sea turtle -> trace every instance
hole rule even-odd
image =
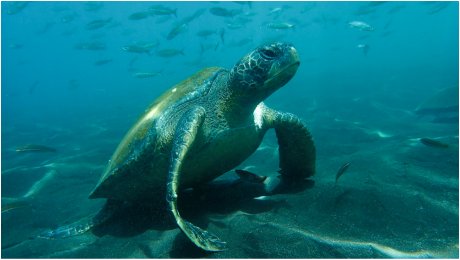
[[[42,233],[38,237],[51,238],[67,237],[81,234],[107,219],[126,201],[134,201],[166,199],[178,225],[197,246],[209,251],[220,251],[225,249],[225,243],[215,236],[182,219],[177,208],[178,191],[204,184],[233,169],[256,151],[268,129],[274,128],[278,139],[280,159],[280,179],[285,180],[300,180],[312,176],[315,172],[315,147],[310,133],[305,124],[294,115],[276,111],[265,106],[262,101],[288,82],[295,74],[300,63],[297,51],[290,43],[274,43],[258,47],[235,64],[231,71],[223,68],[213,67],[204,69],[169,89],[152,103],[131,127],[112,156],[98,184],[89,196],[90,199],[107,198],[107,202],[99,212],[70,225]]]

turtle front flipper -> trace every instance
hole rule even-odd
[[[175,132],[172,151],[171,154],[167,186],[167,201],[178,225],[191,240],[199,247],[208,251],[221,251],[225,249],[225,245],[226,243],[208,232],[197,227],[181,218],[177,208],[177,195],[181,171],[182,163],[188,152],[193,144],[199,130],[205,119],[205,111],[202,107],[197,107],[190,110],[183,115],[179,122]]]
[[[70,237],[80,235],[86,232],[92,228],[100,224],[106,220],[114,214],[120,207],[123,203],[123,201],[119,201],[108,199],[105,205],[100,211],[71,224],[66,226],[60,227],[54,230],[43,232],[37,236],[43,238],[52,239]]]
[[[313,139],[311,134],[307,127],[299,118],[294,115],[289,113],[285,113],[273,110],[263,105],[264,113],[264,122],[267,123],[268,128],[274,128],[278,139],[280,164],[279,165],[281,169],[279,172],[283,177],[294,180],[302,179],[310,177],[315,174],[316,156],[316,151]]]

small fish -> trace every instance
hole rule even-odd
[[[384,3],[389,2],[387,1],[371,1],[368,5],[369,7],[373,7],[378,6]]]
[[[335,184],[337,184],[337,182],[341,175],[343,175],[350,165],[350,163],[346,163],[346,164],[342,166],[340,170],[338,171],[336,176],[336,180]]]
[[[370,48],[371,47],[367,44],[363,45],[358,45],[358,48],[363,48],[364,54],[366,58],[367,56],[367,52],[368,52]]]
[[[19,44],[13,44],[9,45],[9,48],[12,49],[19,49],[23,47],[23,45]]]
[[[106,60],[101,60],[94,63],[95,66],[98,66],[103,65],[108,63],[113,62],[113,59],[108,59]]]
[[[387,32],[383,32],[383,33],[378,36],[380,37],[385,37],[394,33],[394,31],[385,31]]]
[[[368,6],[361,6],[358,10],[354,12],[354,15],[358,16],[362,15],[366,15],[372,13],[374,13],[376,9],[372,9]]]
[[[78,88],[80,85],[80,83],[78,82],[79,81],[74,79],[69,81],[69,85],[68,89],[70,90]]]
[[[274,23],[269,23],[265,25],[269,28],[276,29],[287,29],[292,28],[295,32],[295,28],[294,25],[286,23],[276,22],[272,22]]]
[[[36,34],[38,35],[46,33],[53,25],[54,27],[55,22],[48,22],[42,30],[37,32]]]
[[[130,61],[129,66],[131,67],[133,63],[137,60],[138,57],[135,57]]]
[[[172,29],[170,33],[168,34],[167,39],[168,40],[170,40],[177,36],[179,33],[183,32],[183,31],[186,27],[187,26],[185,22],[184,24],[179,25]]]
[[[423,144],[427,146],[439,148],[449,148],[449,145],[436,141],[432,139],[426,138],[421,138],[420,141]]]
[[[112,18],[110,18],[106,20],[97,20],[90,23],[85,26],[85,29],[88,30],[94,30],[102,27],[110,23],[110,22]]]
[[[384,29],[385,30],[390,26],[393,20],[392,18],[390,21],[385,24]]]
[[[195,19],[196,18],[192,15],[193,16],[189,16],[182,19],[178,24],[180,25],[184,24],[188,24],[189,23]]]
[[[166,49],[156,52],[156,55],[160,57],[171,57],[175,56],[179,54],[181,54],[185,56],[184,52],[183,54],[183,48],[182,50],[170,49]]]
[[[219,30],[219,34],[222,40],[222,43],[225,44],[224,41],[224,36],[225,30],[226,29],[222,28]]]
[[[206,9],[207,8],[203,8],[198,10],[192,15],[194,18],[197,18],[203,14],[205,13]]]
[[[263,44],[269,44],[273,42],[277,42],[282,40],[286,35],[277,35],[279,36],[265,38],[260,42]]]
[[[246,24],[252,21],[253,20],[248,18],[242,17],[238,17],[232,21],[227,22],[229,23],[238,24]]]
[[[128,19],[133,20],[138,20],[147,18],[149,15],[149,13],[145,12],[136,12],[138,13],[134,13],[129,16]]]
[[[433,14],[438,12],[442,10],[447,7],[450,3],[450,1],[442,1],[431,9],[429,10],[427,14]]]
[[[15,202],[10,204],[9,204],[1,208],[1,213],[2,213],[13,210],[21,208],[30,207],[32,206],[28,203],[26,202]]]
[[[91,1],[87,1],[86,3],[85,1],[85,6],[84,10],[87,11],[98,11],[101,7],[102,9],[103,3],[101,2]]]
[[[242,5],[248,5],[251,10],[252,8],[252,1],[232,1],[232,2]]]
[[[17,152],[56,152],[56,150],[52,148],[47,147],[39,145],[27,145],[16,149]]]
[[[140,72],[133,75],[133,77],[140,78],[154,77],[159,75],[162,76],[162,73],[161,75],[162,70],[158,71],[160,72]]]
[[[18,13],[20,11],[25,8],[25,6],[30,2],[28,1],[16,1],[11,4],[9,9],[7,10],[7,14],[11,15],[14,14]]]
[[[218,42],[215,47],[214,50],[215,51],[216,51],[219,45],[219,42]]]
[[[389,10],[387,14],[392,14],[396,12],[405,7],[405,4],[397,6],[396,6]]]
[[[356,28],[360,30],[369,31],[374,31],[374,28],[367,24],[363,22],[359,21],[351,21],[353,22],[348,22],[348,26],[349,24],[352,28]]]
[[[76,15],[75,11],[74,14],[70,14],[63,17],[61,20],[62,23],[68,23],[74,20],[74,19]]]
[[[154,48],[155,47],[159,48],[157,47],[159,46],[159,42],[156,42],[152,43],[148,43],[144,45],[144,49],[146,50],[150,50]]]
[[[277,14],[281,13],[283,10],[282,8],[274,8],[269,10],[271,11],[268,13],[268,15]]]
[[[358,40],[361,40],[371,37],[371,35],[363,35],[359,37],[358,36]]]
[[[227,17],[233,17],[231,12],[224,8],[216,7],[214,7],[209,10],[211,14],[218,16]]]
[[[38,81],[35,81],[35,82],[31,87],[29,90],[29,94],[32,94],[35,88],[38,83]]]
[[[246,26],[243,25],[241,24],[227,24],[227,27],[231,29],[239,29]]]
[[[94,50],[104,50],[106,49],[106,45],[103,43],[81,43],[83,44],[78,44],[74,46],[75,49],[79,49]]]
[[[250,182],[255,183],[263,183],[267,178],[267,176],[259,176],[250,172],[242,170],[235,170],[235,171],[239,177]]]
[[[205,37],[205,39],[208,35],[209,36],[213,34],[216,34],[216,32],[212,30],[201,30],[203,31],[199,31],[196,35],[200,37]]]
[[[177,8],[173,10],[172,9],[160,6],[155,6],[157,7],[153,7],[148,11],[152,14],[157,15],[167,15],[174,14],[177,19],[177,12],[176,14]]]
[[[313,3],[315,4],[306,6],[299,12],[302,14],[310,10],[316,6],[316,2]]]
[[[244,39],[238,42],[236,45],[240,47],[248,43],[252,43],[253,42],[252,38],[247,38],[245,39]]]
[[[257,15],[257,13],[255,12],[250,12],[242,14],[244,16],[248,17]]]
[[[123,49],[125,51],[135,53],[146,53],[150,56],[149,50],[147,50],[143,47],[138,46],[134,45],[129,45],[131,46],[124,46]]]

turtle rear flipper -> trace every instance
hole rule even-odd
[[[222,251],[226,249],[226,242],[222,241],[216,236],[180,218],[177,223],[188,237],[198,246],[203,249],[207,251]]]
[[[167,200],[178,225],[191,240],[199,247],[208,251],[221,251],[225,249],[225,242],[221,240],[217,237],[205,231],[182,219],[177,208],[177,195],[181,171],[182,163],[194,142],[195,138],[205,119],[205,111],[202,107],[197,107],[190,110],[183,115],[179,122],[175,132],[171,154],[167,186]]]
[[[108,199],[104,206],[99,212],[91,214],[91,215],[71,224],[64,226],[58,228],[54,230],[43,232],[37,236],[40,237],[50,239],[54,239],[68,237],[77,236],[82,234],[86,232],[92,228],[100,224],[106,220],[114,214],[120,207],[123,203],[123,201],[119,201]]]

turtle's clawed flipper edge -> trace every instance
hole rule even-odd
[[[92,228],[100,224],[106,220],[114,214],[120,207],[123,203],[123,201],[119,201],[113,200],[108,199],[106,203],[102,209],[97,213],[91,214],[91,215],[69,225],[60,227],[56,229],[49,231],[43,232],[37,236],[40,238],[55,239],[76,236],[80,235],[86,232]]]
[[[220,251],[225,250],[225,242],[220,240],[219,238],[205,231],[182,219],[177,208],[177,195],[181,170],[182,163],[194,141],[197,134],[205,119],[205,111],[202,107],[197,107],[190,110],[183,115],[178,124],[174,137],[173,146],[171,154],[167,186],[167,200],[177,223],[187,236],[199,247],[208,251]]]
[[[280,164],[279,165],[281,169],[279,172],[282,176],[295,180],[307,178],[312,176],[315,174],[316,162],[316,150],[312,136],[306,125],[297,117],[293,114],[276,111],[265,107],[266,111],[264,118],[270,128],[274,128],[278,139]]]

